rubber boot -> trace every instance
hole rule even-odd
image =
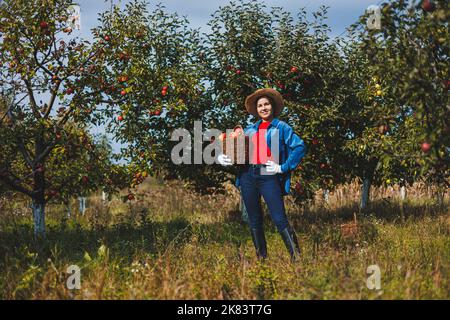
[[[296,235],[292,227],[288,226],[283,230],[280,233],[281,236],[285,245],[289,252],[291,257],[291,261],[294,262],[298,260],[300,256],[300,249]]]
[[[267,246],[264,231],[262,228],[258,229],[251,228],[251,234],[254,245],[256,250],[256,254],[259,260],[260,259],[265,259],[267,256]]]

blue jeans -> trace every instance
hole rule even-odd
[[[283,230],[288,226],[288,222],[285,210],[281,186],[279,181],[276,175],[265,175],[261,174],[261,167],[247,166],[243,170],[240,178],[241,184],[241,192],[244,203],[248,213],[250,227],[256,229],[263,227],[263,216],[260,201],[261,196],[263,197],[268,207],[271,217],[279,232]]]

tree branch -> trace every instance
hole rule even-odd
[[[32,197],[32,192],[24,187],[18,184],[14,181],[5,176],[1,175],[0,176],[0,182],[2,182],[7,185],[12,189],[20,192]]]
[[[26,85],[27,90],[31,105],[33,113],[36,119],[40,119],[42,118],[38,110],[37,104],[35,100],[34,95],[31,84],[28,79],[23,79]]]

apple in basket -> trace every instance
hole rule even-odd
[[[221,133],[223,134],[220,134],[218,138],[220,141],[224,141],[226,138],[226,133]]]
[[[240,127],[238,127],[234,129],[234,133],[238,134],[238,135],[243,133],[243,129]]]

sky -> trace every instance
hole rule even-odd
[[[331,29],[330,35],[333,37],[338,35],[345,31],[345,28],[357,20],[370,5],[374,5],[382,2],[379,0],[277,0],[266,0],[257,2],[265,3],[267,7],[277,6],[281,7],[290,12],[295,16],[299,9],[304,7],[308,13],[315,11],[323,5],[329,7],[328,14],[328,23]],[[202,32],[208,32],[209,30],[207,23],[210,19],[212,14],[220,7],[228,4],[231,0],[164,0],[162,1],[149,1],[150,9],[155,8],[157,3],[162,3],[168,12],[176,12],[182,16],[187,16],[193,28],[200,28]],[[82,23],[82,34],[88,36],[89,30],[97,24],[98,13],[111,8],[111,0],[77,0],[81,7]],[[112,0],[113,4],[125,5],[129,1],[125,0]]]
[[[277,1],[273,0],[267,0],[263,1],[257,1],[265,4],[268,8],[276,6],[281,7],[285,10],[291,12],[293,17],[295,17],[300,8],[305,8],[310,19],[311,13],[318,10],[323,5],[329,7],[326,22],[329,26],[331,30],[330,37],[345,36],[346,28],[356,21],[365,11],[371,5],[381,4],[381,0],[281,0]],[[214,12],[220,8],[229,4],[230,0],[165,0],[163,1],[149,1],[149,11],[153,10],[159,2],[163,4],[167,12],[172,13],[177,13],[181,16],[186,16],[192,28],[200,29],[200,32],[209,32],[210,30],[207,24]],[[99,13],[111,8],[111,3],[123,7],[129,0],[77,0],[80,6],[81,16],[81,30],[75,32],[71,35],[80,37],[90,40],[91,36],[90,30],[98,24],[98,17]],[[91,130],[92,134],[104,133],[104,127],[97,127]],[[121,146],[112,140],[113,152],[119,152]]]

